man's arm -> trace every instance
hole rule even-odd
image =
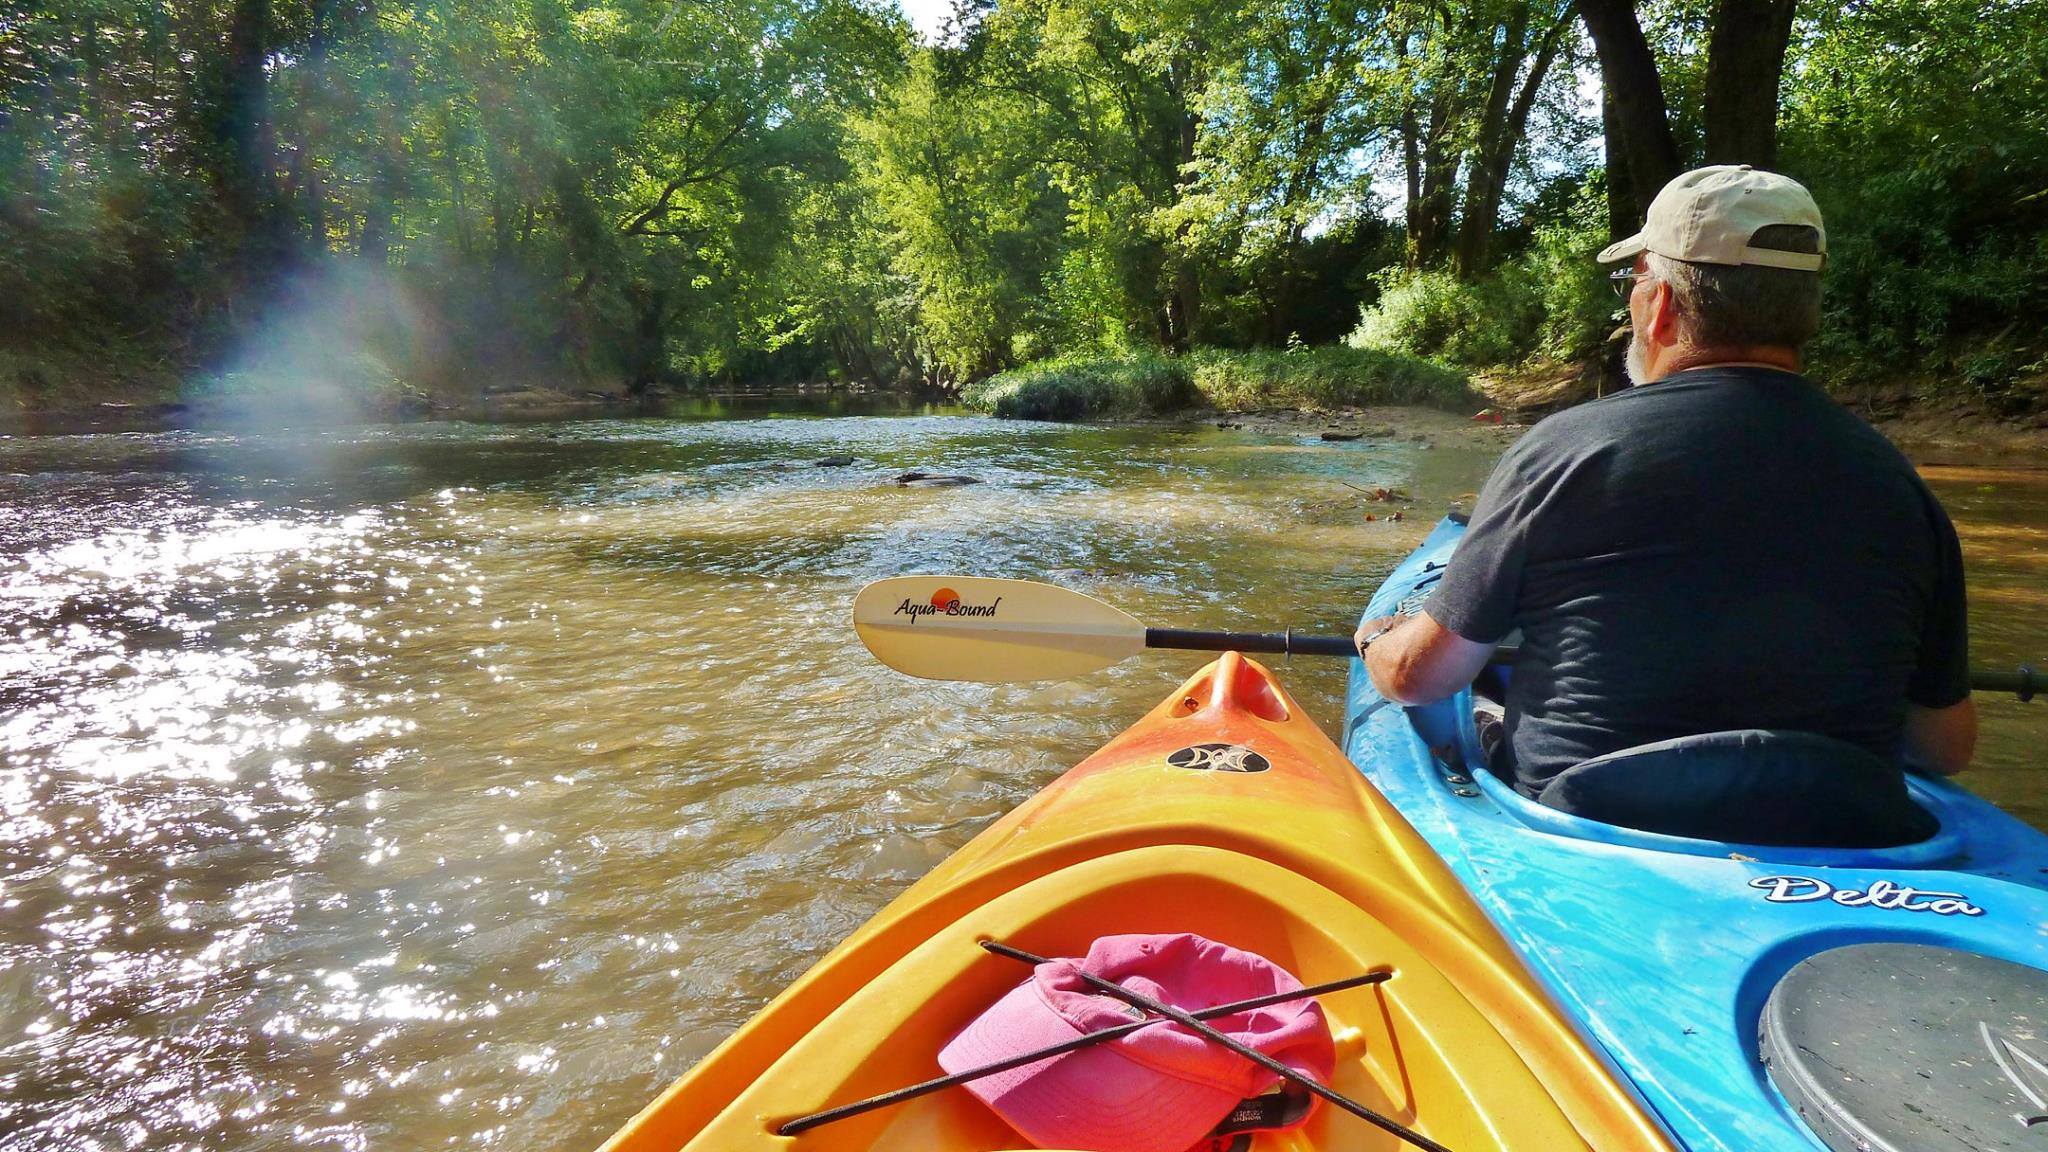
[[[1937,499],[1923,487],[1922,492],[1934,532],[1937,551],[1936,583],[1920,638],[1915,667],[1906,685],[1907,710],[1901,751],[1907,764],[1917,770],[1938,775],[1953,775],[1966,768],[1973,754],[1978,722],[1969,691],[1967,603],[1963,562],[1959,541],[1952,523]]]
[[[1469,684],[1485,667],[1495,650],[1494,645],[1475,643],[1442,626],[1425,610],[1408,617],[1387,617],[1366,622],[1355,636],[1375,688],[1387,699],[1405,705],[1422,705],[1448,697]]]
[[[1978,724],[1973,701],[1967,696],[1958,703],[1942,708],[1928,708],[1909,704],[1904,727],[1903,754],[1908,765],[1923,772],[1944,776],[1956,775],[1967,767],[1972,757],[1977,736]]]

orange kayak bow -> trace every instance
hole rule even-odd
[[[950,1088],[786,1137],[775,1133],[788,1120],[936,1076],[938,1049],[1029,971],[976,945],[991,938],[1043,955],[1081,955],[1098,935],[1191,932],[1266,956],[1311,985],[1390,968],[1391,978],[1322,997],[1339,1050],[1332,1088],[1458,1152],[1671,1149],[1660,1129],[1538,987],[1448,869],[1261,666],[1231,652],[1203,669],[1142,720],[990,827],[877,914],[617,1132],[604,1152],[860,1149],[975,1151],[1024,1147],[1025,1141],[964,1089]],[[1397,1136],[1326,1105],[1301,1129],[1259,1135],[1257,1150],[1404,1148]]]

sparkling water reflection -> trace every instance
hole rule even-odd
[[[913,683],[871,663],[843,623],[852,592],[868,578],[940,569],[1047,578],[1113,598],[1144,617],[1198,627],[1348,628],[1359,601],[1449,501],[1477,487],[1491,453],[1388,439],[1327,446],[1309,435],[1036,426],[927,414],[904,418],[598,421],[517,427],[450,424],[313,433],[91,435],[0,440],[0,1129],[11,1149],[577,1147],[593,1143],[909,881],[1156,700],[1197,658],[1158,654],[1074,684],[998,687]],[[1969,537],[1981,651],[2014,660],[2043,629],[2048,487],[2025,474],[1934,476]],[[2039,822],[2020,706],[1994,705],[1985,785]],[[1288,680],[1327,721],[1343,674],[1333,662],[1296,665]],[[1367,522],[1362,487],[1406,487],[1425,511],[1404,523]],[[984,483],[953,489],[898,488],[890,477],[907,468],[974,474]]]

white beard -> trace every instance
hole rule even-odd
[[[1644,343],[1632,333],[1625,355],[1625,373],[1631,385],[1641,386],[1647,383],[1648,370],[1646,350]]]

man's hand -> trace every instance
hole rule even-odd
[[[1932,774],[1945,776],[1957,774],[1967,767],[1973,755],[1978,726],[1974,702],[1966,696],[1961,702],[1944,708],[1932,709],[1909,704],[1905,721],[1902,753],[1909,767]]]
[[[1422,705],[1448,697],[1470,683],[1493,657],[1494,645],[1473,642],[1440,625],[1426,610],[1409,617],[1385,617],[1366,622],[1354,639],[1359,644],[1375,688],[1384,698],[1406,705]]]
[[[1407,616],[1397,614],[1369,619],[1362,623],[1354,634],[1354,643],[1360,655],[1364,656],[1370,643],[1407,620]]]

